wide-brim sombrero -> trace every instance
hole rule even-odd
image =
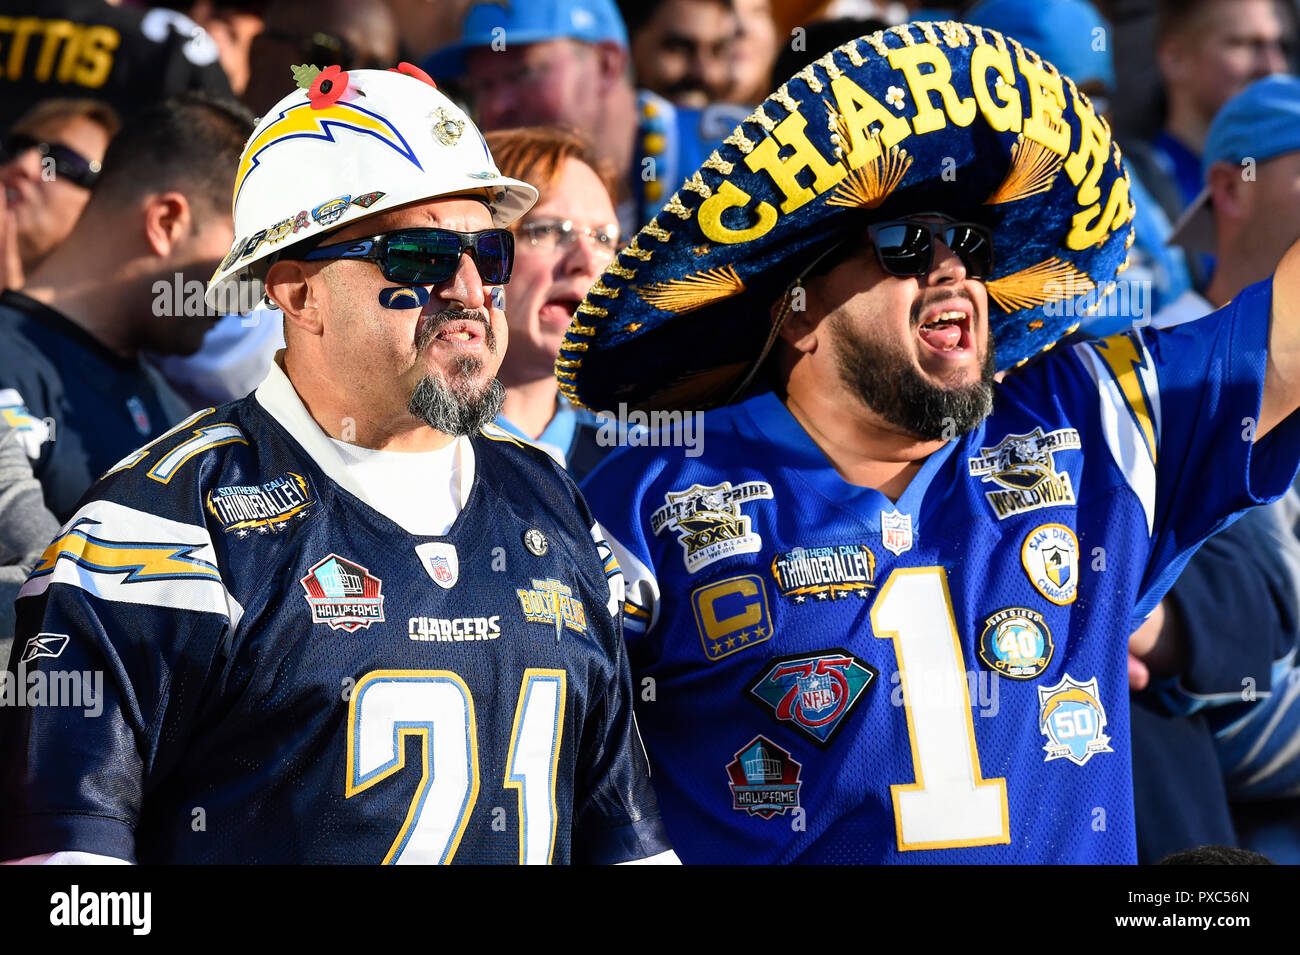
[[[590,408],[699,409],[731,401],[764,352],[771,327],[770,305],[822,251],[874,220],[932,209],[993,228],[996,262],[988,283],[991,328],[1000,368],[1012,367],[1055,343],[1100,305],[1127,264],[1134,213],[1126,171],[1107,124],[1068,77],[1008,36],[955,21],[905,24],[849,42],[805,67],[764,101],[712,154],[609,266],[576,311],[555,366],[561,389],[572,401]]]

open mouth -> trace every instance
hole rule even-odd
[[[539,320],[544,325],[567,329],[581,300],[576,297],[559,297],[547,301],[539,310]]]
[[[439,327],[434,337],[436,341],[442,342],[458,346],[479,345],[485,340],[484,327],[480,322],[462,319],[449,321]]]
[[[971,334],[972,315],[968,307],[961,307],[953,303],[946,303],[940,307],[928,310],[918,328],[918,334],[923,343],[932,351],[946,357],[962,357],[971,349],[973,342]]]

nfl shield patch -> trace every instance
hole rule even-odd
[[[417,545],[415,549],[421,565],[434,583],[443,589],[451,589],[458,581],[458,558],[456,549],[453,544],[441,542],[432,542]]]
[[[902,513],[895,508],[892,512],[881,512],[881,528],[882,544],[885,549],[898,556],[912,548],[913,542],[912,515]]]

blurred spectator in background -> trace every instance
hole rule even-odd
[[[799,47],[787,42],[780,50],[772,71],[764,98],[806,65],[822,56],[827,52],[857,38],[887,28],[889,24],[880,20],[845,17],[811,22],[801,29]]]
[[[189,93],[136,113],[114,139],[106,155],[103,174],[74,232],[29,276],[24,291],[0,294],[0,388],[16,391],[13,414],[56,423],[54,438],[35,447],[33,470],[43,487],[46,504],[60,520],[66,520],[89,485],[133,450],[183,417],[186,408],[155,372],[140,362],[139,351],[193,352],[213,322],[182,293],[187,281],[201,289],[234,240],[229,191],[244,143],[252,131],[252,118],[243,107]]]
[[[991,28],[1013,37],[1042,56],[1074,81],[1081,92],[1091,100],[1097,113],[1107,119],[1115,86],[1111,28],[1092,4],[1083,0],[983,0],[964,14],[966,22]],[[1149,320],[1154,313],[1193,287],[1183,251],[1166,245],[1172,223],[1146,192],[1140,176],[1130,175],[1130,194],[1136,209],[1134,222],[1135,242],[1130,252],[1129,267],[1117,279],[1122,286],[1109,304],[1082,318],[1082,333],[1104,338],[1129,328],[1136,319]],[[1127,145],[1119,143],[1127,158]]]
[[[775,87],[769,85],[771,73],[781,48],[781,39],[777,34],[772,15],[771,0],[734,0],[738,29],[731,51],[731,85],[722,98],[729,102],[752,106],[762,101]]]
[[[1208,541],[1192,558],[1143,630],[1161,630],[1183,649],[1178,676],[1134,697],[1132,709],[1134,778],[1140,861],[1153,861],[1173,850],[1208,843],[1249,846],[1280,862],[1300,862],[1300,689],[1295,656],[1300,635],[1300,544],[1295,533],[1300,501],[1293,489],[1283,500],[1251,512]],[[1227,102],[1211,124],[1204,142],[1205,186],[1174,237],[1196,251],[1215,252],[1218,264],[1204,298],[1190,290],[1154,317],[1153,326],[1164,328],[1195,321],[1227,303],[1246,286],[1268,279],[1300,231],[1300,78],[1276,75],[1253,83]],[[1257,164],[1246,177],[1240,161],[1249,155]],[[1138,689],[1151,677],[1139,672]]]
[[[336,64],[344,69],[384,69],[395,66],[399,60],[397,22],[384,0],[271,0],[266,12],[265,28],[253,42],[250,80],[242,99],[255,114],[261,115],[282,98],[292,64],[312,64],[321,68]]]
[[[608,169],[596,157],[589,143],[579,135],[553,126],[489,132],[487,144],[503,175],[533,184],[541,193],[537,204],[511,228],[516,237],[515,265],[506,291],[509,344],[498,376],[507,391],[498,426],[543,448],[579,482],[612,448],[597,443],[599,425],[593,412],[576,408],[559,395],[554,369],[560,346],[578,304],[612,259],[619,245],[619,230],[610,193],[614,183]]]
[[[430,53],[456,41],[459,35],[459,28],[465,12],[474,0],[386,0],[398,26],[399,42],[399,60],[418,62],[427,57]]]
[[[13,245],[16,260],[4,261],[3,288],[21,288],[26,274],[30,274],[72,231],[100,175],[105,151],[121,125],[114,110],[100,101],[84,99],[48,99],[35,106],[14,123],[0,141],[0,184],[4,189],[4,206],[12,223]]]
[[[252,42],[263,28],[263,16],[269,0],[151,0],[152,9],[146,14],[143,24],[146,35],[153,39],[165,38],[170,30],[189,36],[191,44],[215,51],[217,60],[225,74],[232,92],[237,96],[243,93],[248,83]]]
[[[9,656],[15,628],[14,602],[23,583],[58,528],[58,522],[44,505],[40,484],[34,478],[20,429],[29,424],[11,413],[0,414],[0,673],[4,670]],[[0,392],[0,408],[6,404],[6,396]]]
[[[613,168],[620,191],[615,197],[619,223],[624,233],[633,233],[662,206],[682,180],[705,160],[713,147],[739,124],[748,110],[728,104],[716,104],[704,110],[683,109],[649,90],[636,91],[631,77],[626,29],[612,0],[534,0],[503,6],[495,2],[476,3],[467,11],[458,42],[435,53],[422,65],[436,79],[462,83],[479,126],[483,131],[543,123],[575,128],[592,143],[598,157]]]
[[[635,76],[639,86],[652,91],[681,106],[701,109],[716,101],[726,99],[732,87],[732,46],[738,31],[736,17],[730,0],[617,0],[628,33]],[[763,90],[757,99],[765,97],[770,90]]]
[[[1156,57],[1164,87],[1166,106],[1164,125],[1151,142],[1149,150],[1134,142],[1125,148],[1133,166],[1171,221],[1175,221],[1201,190],[1200,156],[1211,121],[1224,103],[1254,80],[1287,70],[1287,52],[1295,36],[1293,16],[1280,0],[1159,0]]]
[[[197,24],[171,10],[113,6],[100,0],[0,0],[0,53],[7,68],[0,72],[0,130],[8,129],[12,122],[40,101],[52,97],[73,98],[92,97],[106,101],[122,116],[177,93],[196,89],[220,96],[230,96],[232,87],[222,67],[222,51],[216,40]]]

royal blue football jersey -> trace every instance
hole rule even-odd
[[[928,457],[899,500],[845,482],[777,397],[769,393],[705,414],[702,446],[623,448],[592,474],[583,487],[628,579],[625,628],[637,690],[637,710],[669,836],[683,862],[922,863],[1135,862],[1126,662],[1128,636],[1157,603],[1197,544],[1243,509],[1284,493],[1300,457],[1300,422],[1293,416],[1254,444],[1266,358],[1270,286],[1262,282],[1215,315],[1169,332],[1142,330],[1051,354],[998,386],[993,413],[979,426]]]
[[[474,474],[461,513],[443,537],[413,535],[369,504],[278,368],[254,396],[196,415],[118,464],[93,490],[47,550],[18,599],[19,626],[0,712],[0,859],[72,849],[147,863],[626,862],[667,849],[632,712],[630,678],[619,622],[622,577],[573,482],[543,453],[496,431],[468,439]]]

